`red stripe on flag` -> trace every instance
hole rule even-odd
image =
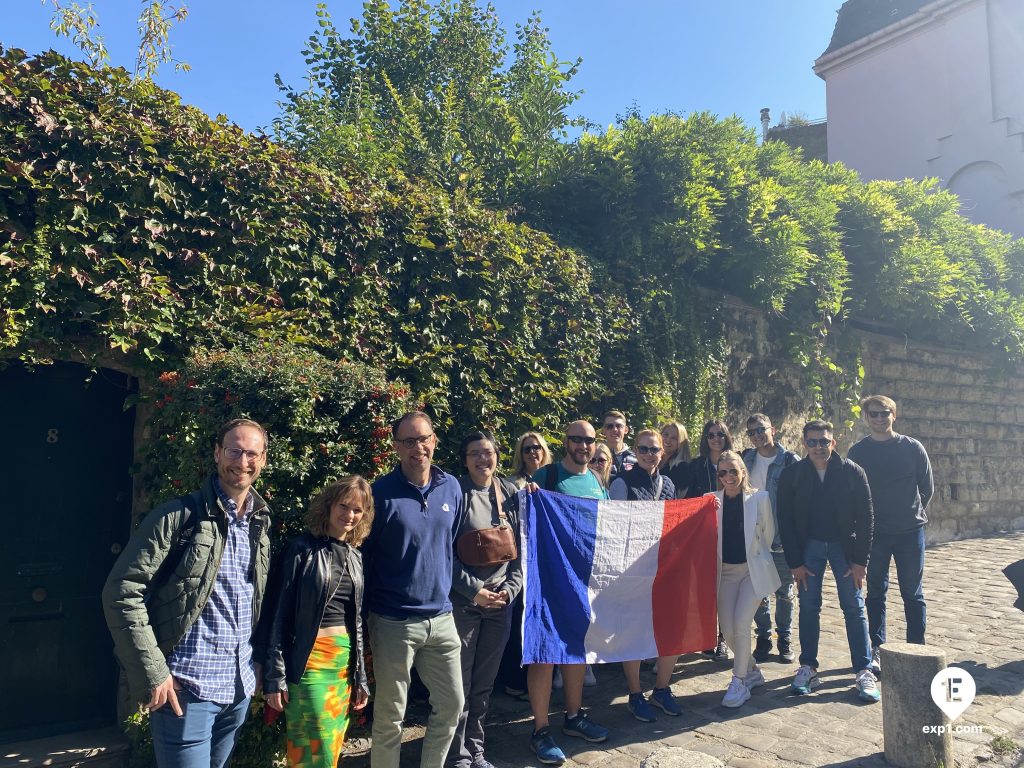
[[[712,495],[694,499],[666,501],[663,526],[658,557],[658,566],[652,589],[654,635],[659,655],[668,656],[694,652],[713,647],[717,641],[717,582],[718,538],[715,499]]]

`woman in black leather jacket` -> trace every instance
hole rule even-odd
[[[279,555],[272,573],[265,632],[264,688],[267,704],[275,710],[287,709],[287,757],[289,766],[337,766],[347,728],[350,699],[354,710],[365,707],[369,693],[364,663],[362,615],[363,577],[361,553],[356,549],[370,531],[374,508],[370,486],[364,478],[352,475],[341,478],[322,491],[312,503],[306,517],[308,532],[289,541]]]

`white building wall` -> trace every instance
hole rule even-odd
[[[936,0],[915,15],[820,58],[814,69],[826,81],[829,161],[842,161],[868,179],[937,177],[962,199],[962,213],[979,222],[1024,237],[1024,0]]]

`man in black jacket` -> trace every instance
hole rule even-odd
[[[870,668],[871,656],[863,587],[872,538],[873,518],[870,490],[864,471],[857,465],[840,457],[834,450],[833,424],[814,419],[804,425],[803,434],[807,457],[785,469],[780,477],[777,495],[778,514],[783,548],[794,579],[799,587],[800,609],[799,615],[800,665],[792,685],[794,693],[807,694],[819,683],[817,675],[823,576],[826,563],[832,569],[844,618],[858,695],[862,701],[874,702],[880,699],[876,679]]]

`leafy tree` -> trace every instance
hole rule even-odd
[[[869,321],[920,340],[954,341],[992,351],[996,360],[1024,358],[1021,334],[1021,243],[960,217],[957,198],[931,182],[862,182],[843,165],[803,161],[801,153],[778,141],[759,145],[754,133],[735,118],[719,119],[705,113],[643,117],[633,112],[603,133],[586,133],[570,146],[523,201],[523,220],[587,254],[596,267],[605,301],[632,310],[620,323],[629,338],[601,348],[602,385],[594,411],[612,403],[628,408],[641,420],[681,413],[694,423],[724,411],[725,347],[719,310],[725,297],[738,297],[767,313],[790,356],[807,370],[806,391],[815,410],[836,399],[853,408],[862,373],[856,348],[842,333],[847,320]]]
[[[141,8],[138,20],[139,43],[134,71],[136,84],[151,85],[160,65],[173,62],[176,70],[190,71],[188,63],[175,60],[170,42],[170,33],[173,26],[187,19],[188,9],[184,3],[171,0],[140,0]],[[110,59],[102,36],[99,32],[99,20],[91,4],[84,6],[73,0],[41,0],[43,5],[52,5],[54,10],[49,27],[60,36],[67,37],[83,52],[94,67],[105,65]]]
[[[473,197],[498,206],[508,205],[563,150],[560,141],[577,122],[566,113],[579,94],[566,88],[581,62],[561,62],[553,53],[538,13],[516,28],[511,64],[505,64],[509,54],[505,33],[491,4],[480,7],[470,0],[404,0],[395,9],[385,0],[365,2],[362,19],[351,19],[351,36],[341,35],[324,4],[318,5],[319,30],[310,38],[304,53],[311,70],[307,89],[297,90],[280,82],[284,95],[282,114],[274,123],[274,136],[310,160],[329,167],[343,167],[351,157],[362,170],[387,179],[396,170],[408,176],[425,179],[450,192],[463,189]]]

